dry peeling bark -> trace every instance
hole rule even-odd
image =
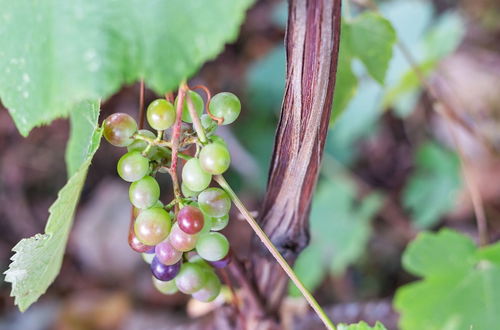
[[[312,198],[315,188],[328,129],[332,105],[337,65],[340,32],[341,0],[290,0],[286,39],[287,69],[285,93],[275,140],[275,145],[269,174],[268,187],[261,212],[261,225],[282,254],[289,262],[293,262],[309,241],[308,220]],[[288,279],[275,260],[265,255],[256,255],[252,260],[255,282],[267,313],[274,314],[278,308],[286,291]],[[262,250],[262,243],[255,241],[256,248]]]

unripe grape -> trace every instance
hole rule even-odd
[[[212,227],[212,221],[211,217],[207,216],[208,215],[203,214],[204,218],[204,223],[203,227],[199,233],[199,234],[204,233],[210,232],[210,231]]]
[[[127,114],[123,113],[114,113],[106,118],[103,123],[103,134],[106,140],[114,146],[123,147],[130,145],[133,141],[132,137],[137,131],[137,123],[132,117]]]
[[[174,264],[180,260],[181,260],[182,256],[182,252],[174,248],[170,243],[169,239],[168,238],[156,245],[155,250],[156,255],[160,262],[166,265],[170,265]]]
[[[132,204],[136,207],[140,209],[145,209],[151,207],[156,204],[160,196],[160,188],[158,183],[152,176],[146,176],[139,180],[132,183],[129,189],[129,197]]]
[[[169,234],[171,227],[171,219],[169,214],[163,208],[152,208],[141,211],[140,213],[135,221],[134,228],[135,234],[140,241],[146,245],[153,246],[163,241]]]
[[[144,253],[141,254],[142,258],[146,263],[151,264],[152,261],[155,256],[154,254]]]
[[[193,197],[197,196],[199,192],[197,192],[190,190],[183,182],[181,185],[181,189],[182,193],[186,198]]]
[[[214,231],[219,231],[223,229],[228,225],[229,219],[229,215],[227,214],[221,217],[210,217],[211,223],[211,230]]]
[[[166,281],[162,281],[157,279],[156,277],[152,276],[152,278],[153,284],[158,291],[164,294],[169,295],[176,293],[178,290],[177,288],[174,280]]]
[[[202,97],[197,93],[193,91],[188,91],[189,95],[192,101],[194,107],[198,116],[201,116],[203,112],[204,107],[204,103]],[[188,106],[187,93],[184,99],[184,101],[182,115],[182,121],[189,123],[192,123],[192,119],[189,112]],[[177,96],[174,103],[175,107],[176,109],[177,107],[178,101],[178,97]]]
[[[212,142],[213,143],[219,143],[223,145],[223,146],[227,148],[228,147],[226,141],[221,137],[217,135],[212,135],[210,138],[210,139]]]
[[[226,147],[220,143],[212,143],[203,147],[200,152],[199,157],[200,164],[203,170],[211,174],[216,175],[224,173],[229,167],[231,160],[230,154]]]
[[[221,284],[219,279],[213,271],[206,271],[205,277],[206,277],[205,285],[199,290],[193,293],[192,296],[195,299],[204,302],[208,302],[212,301],[220,294],[221,288]]]
[[[176,285],[180,291],[184,293],[189,294],[193,293],[199,290],[205,285],[206,281],[206,277],[207,273],[199,264],[187,262],[182,265],[180,271],[175,279]]]
[[[189,251],[195,248],[196,245],[197,235],[190,235],[182,231],[179,227],[177,221],[173,226],[169,238],[170,244],[176,249],[183,252]]]
[[[227,193],[223,190],[219,188],[208,188],[200,193],[198,197],[198,202],[199,206],[203,213],[209,216],[214,217],[222,217],[228,214],[231,206],[231,201]]]
[[[176,114],[174,107],[171,103],[164,99],[157,99],[150,104],[147,109],[147,118],[149,125],[153,128],[157,130],[164,130],[170,127],[175,122]]]
[[[223,125],[228,125],[235,121],[239,115],[241,110],[241,105],[240,101],[237,96],[232,93],[227,92],[223,92],[215,95],[211,100],[209,106],[210,111],[215,117],[224,118]]]
[[[199,255],[204,259],[208,261],[215,261],[223,259],[227,254],[229,250],[229,242],[225,236],[217,232],[210,232],[208,233],[201,234],[198,238],[196,245],[196,250]]]
[[[212,175],[203,170],[200,165],[200,161],[196,158],[192,158],[186,162],[182,170],[182,180],[186,187],[193,191],[200,191],[208,187],[210,183]]]
[[[184,206],[179,212],[177,218],[177,222],[181,230],[188,234],[192,235],[196,234],[201,231],[204,225],[204,217],[201,211],[197,208],[193,206]]]
[[[137,151],[133,151],[127,153],[122,156],[118,162],[117,167],[117,171],[120,177],[124,180],[128,182],[133,182],[141,179],[150,171],[149,164],[149,160],[141,155],[141,153]]]
[[[157,257],[154,257],[151,263],[151,270],[153,274],[154,277],[161,281],[170,281],[174,279],[179,273],[179,271],[181,267],[181,263],[180,261],[172,265],[165,265],[160,262]]]

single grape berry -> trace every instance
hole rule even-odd
[[[124,180],[128,182],[133,182],[142,179],[149,171],[149,160],[141,155],[141,153],[137,151],[133,151],[127,153],[122,156],[118,162],[117,167],[117,171],[120,177]]]
[[[219,231],[223,229],[228,225],[229,219],[229,215],[227,214],[221,217],[210,217],[211,223],[211,230],[214,231]]]
[[[193,91],[188,92],[194,107],[199,117],[200,116],[201,116],[203,112],[204,106],[204,102],[201,96],[197,93]],[[184,100],[183,108],[182,113],[182,121],[189,123],[192,123],[192,119],[189,112],[188,105],[187,95],[186,93]],[[178,101],[178,97],[177,97],[174,103],[176,109],[177,107]]]
[[[185,252],[189,251],[195,248],[196,245],[197,235],[190,235],[181,230],[178,225],[177,221],[173,226],[169,238],[170,244],[176,249],[180,251]]]
[[[211,261],[210,264],[215,268],[222,269],[220,268],[225,268],[231,261],[231,253],[229,252],[225,257],[220,260],[215,261]]]
[[[160,188],[158,183],[152,176],[146,176],[139,180],[132,183],[129,189],[129,197],[132,204],[136,207],[140,209],[145,209],[151,207],[156,204],[160,196]]]
[[[195,299],[204,302],[208,302],[212,301],[220,294],[221,288],[221,284],[219,279],[213,271],[205,271],[206,275],[205,276],[206,278],[204,286],[199,290],[193,293],[192,296]]]
[[[195,197],[197,196],[199,192],[197,192],[190,190],[183,182],[181,185],[181,191],[184,196],[184,197],[188,198],[191,197]]]
[[[210,138],[210,139],[212,142],[213,143],[219,143],[223,145],[223,146],[227,148],[228,147],[226,141],[221,137],[217,135],[212,135]]]
[[[162,281],[157,279],[156,277],[152,276],[152,278],[153,284],[158,291],[164,294],[169,295],[176,293],[178,290],[177,288],[174,280],[166,281]]]
[[[109,116],[104,120],[103,125],[103,134],[106,140],[114,146],[123,147],[130,145],[133,141],[132,137],[137,131],[137,123],[132,117],[127,114],[123,113],[116,113]]]
[[[227,254],[229,250],[229,242],[225,236],[217,232],[211,232],[207,233],[201,234],[198,238],[196,245],[196,252],[204,259],[208,261],[217,261],[223,259]]]
[[[202,148],[199,155],[199,159],[202,169],[211,174],[216,175],[224,173],[229,167],[231,160],[230,154],[228,150],[225,146],[220,143],[210,143]]]
[[[211,100],[209,106],[210,111],[215,117],[224,118],[223,125],[228,125],[235,121],[239,115],[241,110],[241,104],[237,96],[232,93],[227,92],[223,92],[215,95]]]
[[[188,262],[182,265],[180,271],[175,279],[176,287],[182,292],[186,294],[191,294],[201,289],[205,285],[206,281],[206,277],[207,273],[203,267],[195,263]]]
[[[161,208],[152,208],[141,211],[135,221],[134,230],[135,234],[142,243],[152,246],[161,243],[168,235],[171,228],[171,219],[168,212]]]
[[[156,245],[155,250],[156,255],[160,262],[166,265],[170,265],[174,264],[180,260],[182,256],[182,252],[174,248],[170,243],[169,239],[168,238]]]
[[[223,190],[219,188],[208,188],[200,193],[198,197],[198,202],[199,206],[203,213],[209,216],[214,217],[222,217],[228,214],[231,206],[231,201],[227,193]]]
[[[177,218],[177,222],[181,230],[188,234],[193,235],[199,233],[202,229],[204,225],[204,217],[201,211],[197,208],[193,206],[184,206],[179,212]]]
[[[171,103],[164,99],[157,99],[150,104],[147,109],[147,118],[149,125],[153,128],[157,130],[164,130],[170,127],[175,122],[176,114],[174,107]]]
[[[170,281],[174,279],[178,274],[181,267],[181,263],[180,261],[172,265],[165,265],[160,262],[157,257],[154,257],[151,263],[151,270],[153,274],[154,277],[161,281]]]
[[[203,190],[209,186],[211,179],[211,174],[203,170],[200,164],[200,161],[196,158],[192,158],[186,162],[182,170],[182,178],[183,182],[187,188],[193,191],[199,191]]]

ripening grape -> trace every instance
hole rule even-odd
[[[231,262],[231,253],[229,252],[225,257],[219,260],[215,261],[211,261],[210,264],[214,267],[219,269],[224,268]]]
[[[204,102],[201,96],[197,93],[193,91],[188,91],[189,95],[192,101],[194,107],[199,117],[200,116],[201,116],[203,112],[204,106]],[[184,99],[183,109],[182,114],[182,121],[189,123],[193,123],[189,112],[187,101],[187,93]],[[178,101],[178,97],[177,97],[174,103],[176,109],[177,107]]]
[[[231,161],[230,154],[228,150],[225,146],[220,143],[210,143],[202,148],[199,155],[199,159],[202,169],[211,174],[216,175],[224,173],[229,167]]]
[[[210,232],[208,233],[201,234],[198,238],[196,245],[196,250],[199,255],[204,259],[208,261],[215,261],[223,259],[227,254],[229,250],[229,242],[225,236],[217,232]]]
[[[237,96],[232,93],[227,92],[223,92],[215,95],[211,100],[209,106],[210,111],[215,117],[224,118],[223,125],[228,125],[235,121],[239,115],[241,110],[241,104]]]
[[[152,278],[153,284],[158,291],[164,294],[170,295],[175,293],[179,290],[177,288],[174,280],[166,281],[162,281],[157,279],[156,277],[152,276]]]
[[[222,217],[228,214],[231,206],[231,201],[227,193],[223,190],[219,188],[209,188],[199,193],[198,200],[199,206],[203,213],[209,216],[214,217]]]
[[[158,183],[152,176],[146,176],[139,180],[134,182],[130,185],[129,192],[129,197],[132,204],[136,207],[140,209],[145,209],[151,207],[156,204],[160,196],[160,188]]]
[[[142,156],[140,152],[136,151],[132,151],[127,153],[122,156],[118,162],[117,167],[117,171],[120,177],[124,180],[128,182],[133,182],[141,179],[150,171],[149,164],[149,160],[145,157]]]
[[[149,125],[153,128],[157,130],[164,130],[170,127],[175,121],[176,116],[176,112],[173,105],[168,101],[164,99],[157,99],[150,104],[147,109],[147,118]]]
[[[227,214],[221,217],[210,217],[211,223],[211,230],[214,231],[219,231],[223,229],[228,225],[229,219],[229,215]]]
[[[181,263],[180,261],[172,265],[165,265],[160,262],[156,256],[152,259],[151,266],[151,270],[153,274],[154,277],[161,281],[170,281],[174,279],[179,273],[179,271],[181,267]]]
[[[183,264],[175,280],[177,287],[180,291],[184,293],[189,294],[193,293],[199,290],[205,285],[206,281],[206,277],[207,273],[203,267],[195,263],[188,262]]]
[[[134,230],[135,234],[140,241],[146,245],[153,246],[163,241],[168,235],[171,228],[171,219],[169,213],[163,209],[155,207],[141,211],[135,221],[134,226]]]
[[[182,170],[182,180],[186,187],[193,191],[200,191],[207,188],[210,183],[211,179],[211,174],[203,170],[200,165],[200,161],[196,158],[192,158],[186,162]]]
[[[219,279],[213,271],[208,271],[208,269],[205,273],[206,280],[204,286],[199,290],[193,293],[192,296],[194,299],[204,302],[209,302],[214,300],[219,294],[221,290],[221,284]]]
[[[197,192],[190,190],[183,182],[181,185],[181,189],[182,193],[186,198],[193,197],[197,196],[199,192]]]
[[[172,227],[171,234],[170,232],[169,238],[170,244],[176,249],[183,252],[189,251],[195,248],[196,245],[197,235],[190,235],[182,231],[179,227],[177,221]]]
[[[146,263],[151,264],[152,261],[155,256],[154,254],[144,253],[141,254],[142,258]]]
[[[123,113],[114,113],[106,118],[103,123],[103,134],[107,141],[113,145],[120,147],[124,147],[130,145],[133,141],[132,137],[137,131],[137,123],[132,117],[127,114]]]
[[[170,243],[169,239],[168,238],[156,245],[155,250],[156,255],[160,262],[166,265],[170,265],[174,264],[180,260],[181,260],[182,256],[182,252],[174,248]]]
[[[177,218],[177,222],[181,230],[188,234],[193,235],[199,233],[202,229],[204,225],[204,217],[201,211],[197,208],[193,206],[184,206],[179,212]]]

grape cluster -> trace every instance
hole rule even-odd
[[[162,293],[171,294],[180,291],[206,303],[216,298],[222,286],[214,269],[225,267],[230,262],[229,243],[226,237],[218,232],[228,225],[231,202],[229,195],[222,189],[209,186],[213,175],[223,174],[229,167],[231,159],[225,140],[214,134],[219,124],[225,125],[237,120],[241,107],[239,99],[232,93],[219,93],[209,100],[207,114],[203,114],[205,105],[201,95],[189,89],[185,96],[191,100],[179,104],[179,97],[172,103],[165,99],[157,99],[148,106],[146,116],[148,124],[157,132],[138,128],[136,121],[129,115],[122,113],[111,114],[103,123],[103,134],[107,141],[116,146],[127,147],[128,152],[121,157],[117,165],[118,176],[130,183],[129,197],[133,207],[133,220],[129,234],[129,244],[133,250],[142,254],[144,260],[150,264],[154,286]],[[175,198],[168,204],[160,202],[160,186],[155,177],[161,173],[169,173],[172,177]],[[182,183],[178,183],[173,158],[175,148],[186,161],[182,169]],[[177,105],[182,107],[181,122],[176,119]],[[177,144],[172,137],[176,128],[181,133]]]

